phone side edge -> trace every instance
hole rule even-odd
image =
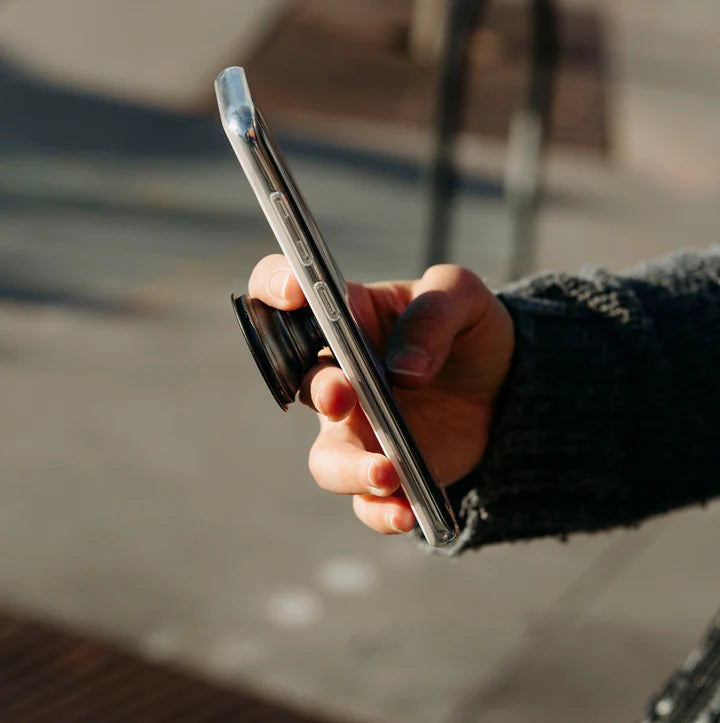
[[[390,392],[383,392],[382,380],[376,380],[375,364],[360,363],[352,334],[346,328],[341,332],[336,322],[327,322],[320,301],[315,296],[313,284],[325,277],[314,268],[315,275],[297,258],[292,242],[270,196],[274,192],[290,190],[302,197],[289,170],[284,175],[277,165],[283,161],[278,149],[278,160],[262,148],[255,107],[244,72],[239,68],[229,68],[218,75],[215,87],[224,130],[276,239],[294,271],[339,363],[356,388],[384,452],[403,472],[405,484],[413,489],[413,508],[426,538],[433,547],[449,547],[457,537],[457,525],[443,490],[433,480]],[[312,233],[320,234],[314,221],[308,232],[314,248],[318,248]],[[342,303],[353,324],[357,325],[344,297]],[[386,425],[399,431],[397,440],[385,429]],[[295,186],[285,190],[289,178]],[[303,210],[313,218],[306,204]],[[375,396],[382,398],[381,404]]]

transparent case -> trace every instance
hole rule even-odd
[[[353,315],[348,302],[345,281],[325,243],[270,130],[252,99],[244,69],[232,66],[218,75],[215,86],[223,127],[278,242],[297,278],[331,351],[356,391],[361,406],[369,421],[386,456],[393,462],[418,523],[429,544],[436,548],[451,545],[457,537],[457,526],[445,493],[434,481],[408,430],[394,399],[383,369]]]

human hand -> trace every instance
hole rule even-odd
[[[378,354],[384,358],[399,408],[435,480],[447,486],[475,468],[483,454],[497,396],[508,371],[514,347],[513,323],[507,310],[475,274],[456,265],[431,266],[419,280],[386,282],[365,285],[348,282],[349,303]],[[310,452],[309,467],[318,485],[332,492],[352,495],[355,515],[366,525],[385,534],[408,532],[416,523],[392,463],[384,456],[349,382],[331,357],[321,357],[318,364],[306,375],[298,397],[318,412],[321,430]],[[265,256],[253,270],[249,283],[249,294],[278,309],[294,310],[307,302],[283,254]]]

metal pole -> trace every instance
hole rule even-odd
[[[529,83],[524,102],[516,113],[512,121],[509,137],[505,177],[505,191],[509,212],[511,253],[509,276],[510,280],[519,278],[532,271],[535,265],[535,224],[541,193],[543,148],[547,139],[559,47],[557,10],[552,0],[532,0],[532,53]]]
[[[467,49],[471,33],[485,0],[449,0],[440,63],[434,122],[434,152],[430,167],[429,187],[430,193],[427,247],[424,267],[447,261],[449,257],[448,249],[451,223],[453,197],[456,189],[456,175],[453,158],[454,145],[466,88],[467,64]]]

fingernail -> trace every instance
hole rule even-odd
[[[272,273],[272,274],[268,280],[268,290],[272,295],[281,300],[285,300],[285,296],[288,283],[290,279],[290,269],[279,269]]]
[[[316,388],[314,389],[313,402],[316,410],[321,414],[327,416],[322,398],[322,394],[325,384],[321,381],[316,383]]]
[[[413,376],[421,376],[427,372],[431,362],[431,358],[422,348],[412,345],[405,345],[396,350],[389,358],[387,362],[388,371]]]
[[[398,517],[395,513],[388,513],[387,518],[387,522],[394,532],[401,534],[405,534],[406,530],[402,529]]]
[[[377,466],[374,460],[369,462],[367,469],[367,475],[368,489],[371,494],[379,496],[387,496],[388,492],[376,483]]]

